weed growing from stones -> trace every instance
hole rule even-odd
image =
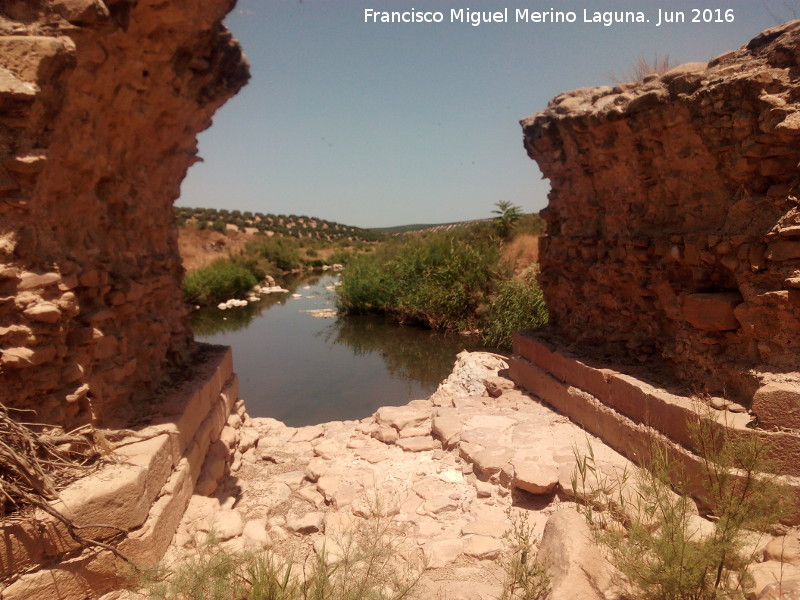
[[[534,528],[529,522],[527,513],[515,513],[508,509],[507,514],[512,524],[510,529],[503,535],[509,547],[509,556],[500,562],[505,574],[503,590],[500,600],[537,600],[546,596],[550,588],[550,582],[545,566],[536,562],[536,549],[534,537]]]
[[[390,516],[379,501],[374,501],[367,519],[358,518],[352,528],[328,538],[320,551],[303,557],[299,563],[268,551],[230,551],[213,537],[199,549],[196,555],[173,567],[161,567],[147,572],[136,585],[151,600],[401,600],[409,595],[416,585],[424,569],[424,563],[402,559],[400,543],[405,537],[402,529]]]
[[[710,414],[700,414],[691,424],[691,432],[701,463],[700,481],[690,482],[682,469],[671,460],[666,445],[652,435],[648,464],[629,479],[627,474],[612,481],[598,476],[600,472],[590,445],[585,455],[576,452],[577,464],[572,480],[573,494],[584,503],[579,506],[596,535],[596,539],[607,551],[613,563],[639,593],[639,597],[655,600],[704,600],[743,599],[748,578],[747,569],[756,558],[746,550],[749,532],[762,532],[777,523],[789,505],[789,495],[779,484],[776,465],[767,463],[770,447],[753,432],[732,431],[718,425]],[[709,522],[699,518],[694,501],[687,494],[691,482],[697,490],[700,483],[702,500],[709,510]],[[599,505],[608,511],[601,517],[595,510]]]
[[[310,574],[305,580],[303,587],[303,600],[401,600],[409,595],[417,584],[424,570],[425,564],[413,556],[403,556],[403,543],[407,536],[405,524],[399,524],[390,517],[392,512],[379,497],[369,501],[369,516],[365,519],[361,519],[351,528],[331,535],[322,550],[317,556]]]

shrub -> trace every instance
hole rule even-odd
[[[207,267],[189,271],[184,278],[183,285],[185,297],[188,302],[199,304],[210,304],[245,294],[249,290],[258,283],[257,278],[248,268],[225,259],[219,259]]]
[[[519,514],[512,512],[510,508],[507,513],[512,524],[511,528],[503,535],[509,548],[509,557],[501,559],[500,563],[505,575],[502,594],[499,600],[538,600],[547,596],[550,590],[550,579],[544,566],[536,562],[536,549],[534,535],[534,527],[529,523],[528,514],[524,512]]]
[[[348,265],[353,257],[354,256],[353,252],[346,250],[337,250],[330,255],[327,260],[327,264],[337,264]]]
[[[711,416],[705,414],[692,423],[694,443],[700,453],[704,494],[716,524],[710,531],[702,532],[695,514],[695,505],[686,492],[689,483],[680,468],[670,461],[667,449],[653,438],[647,468],[638,468],[633,485],[624,477],[610,485],[599,480],[592,453],[580,458],[573,480],[573,491],[579,496],[612,508],[612,514],[625,528],[599,529],[590,504],[582,508],[597,536],[597,540],[608,550],[614,564],[638,591],[641,597],[656,600],[702,600],[743,599],[748,567],[756,558],[746,552],[746,535],[750,530],[763,531],[779,520],[787,506],[788,495],[778,484],[775,466],[765,461],[770,449],[754,432],[732,432],[718,425]],[[600,485],[586,487],[586,482],[593,479]]]
[[[342,275],[341,284],[336,291],[336,304],[339,309],[355,313],[380,312],[388,309],[394,296],[393,283],[384,272],[381,262],[363,256],[354,258],[348,262],[347,268]],[[339,256],[335,254],[331,256],[331,261],[335,262],[334,258]]]
[[[546,233],[547,228],[546,223],[539,213],[530,213],[522,216],[515,227],[515,234],[521,234],[542,235]]]
[[[483,337],[484,343],[490,346],[511,348],[512,334],[517,330],[540,327],[547,323],[548,313],[541,289],[538,285],[534,271],[530,270],[518,278],[509,279],[500,283],[497,293],[491,300],[486,317],[487,323]]]
[[[499,264],[499,251],[491,237],[475,230],[463,230],[458,232],[446,232],[423,237],[407,236],[393,239],[380,247],[373,253],[356,257],[349,263],[337,292],[338,308],[351,312],[381,311],[391,314],[400,322],[418,322],[437,329],[466,330],[477,326],[477,308],[486,296]]]
[[[662,75],[671,69],[674,65],[668,55],[660,55],[656,52],[651,60],[642,55],[637,56],[633,64],[620,75],[613,73],[609,73],[609,78],[616,84],[631,82],[641,83],[648,76],[654,74]]]

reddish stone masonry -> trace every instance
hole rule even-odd
[[[212,114],[248,80],[248,68],[239,46],[220,22],[234,2],[219,0],[180,3],[157,0],[7,0],[0,5],[0,401],[8,406],[36,410],[38,421],[70,428],[88,422],[118,426],[145,409],[154,391],[190,360],[192,337],[180,286],[182,273],[171,206],[188,167],[196,161],[196,134],[210,125]]]
[[[525,147],[552,185],[544,215],[549,227],[540,249],[542,286],[550,312],[553,333],[579,354],[663,370],[666,376],[689,389],[723,395],[753,409],[762,426],[800,428],[800,175],[800,87],[795,73],[800,66],[800,23],[796,22],[761,33],[745,46],[704,63],[690,63],[644,79],[643,83],[580,89],[559,95],[541,112],[522,121]]]

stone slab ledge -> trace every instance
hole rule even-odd
[[[192,377],[183,382],[162,401],[155,403],[161,410],[148,425],[137,430],[116,449],[108,465],[68,486],[52,504],[79,526],[96,524],[104,526],[81,530],[81,536],[100,540],[109,539],[120,529],[128,532],[118,548],[136,563],[153,564],[163,556],[188,503],[210,445],[218,439],[238,396],[238,380],[232,370],[232,353],[229,347],[201,344],[202,360],[192,367]],[[0,532],[5,542],[0,548],[0,600],[30,599],[45,600],[68,600],[99,596],[117,584],[124,565],[108,551],[84,550],[71,538],[62,524],[42,511],[37,511],[32,518],[0,524]]]
[[[700,416],[711,419],[734,435],[756,433],[771,449],[771,458],[782,465],[782,472],[792,476],[800,476],[800,434],[792,431],[778,430],[754,429],[754,416],[745,412],[738,413],[712,409],[699,399],[672,393],[619,370],[598,365],[559,349],[535,336],[532,332],[524,331],[514,335],[514,355],[522,357],[560,382],[587,392],[604,404],[638,424],[649,426],[664,434],[668,438],[693,451],[694,445],[689,424],[694,419]]]
[[[667,447],[672,461],[682,466],[693,485],[690,490],[695,497],[702,498],[703,490],[699,482],[701,466],[698,456],[693,451],[687,424],[690,417],[704,410],[689,398],[677,396],[630,376],[611,369],[594,367],[537,339],[529,333],[521,332],[514,336],[514,354],[509,360],[509,376],[518,385],[567,416],[623,455],[640,464],[646,462],[655,435]],[[798,499],[796,513],[788,517],[792,523],[800,523],[800,481],[798,467],[800,455],[800,438],[790,433],[758,431],[759,435],[772,446],[772,452],[783,459],[786,470],[783,480],[794,492]],[[719,423],[733,432],[750,433],[752,429],[746,428],[748,416],[735,416]]]

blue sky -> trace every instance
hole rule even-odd
[[[306,215],[363,227],[380,227],[413,223],[438,223],[488,217],[496,201],[508,200],[532,212],[544,207],[549,186],[523,149],[519,120],[544,108],[551,97],[574,88],[610,84],[609,73],[622,73],[640,56],[668,55],[675,64],[708,59],[742,45],[789,13],[782,0],[729,2],[550,0],[418,0],[240,0],[226,22],[243,47],[251,64],[252,80],[216,114],[213,126],[199,137],[199,155],[205,160],[189,169],[178,205]],[[365,24],[364,10],[405,11],[441,11],[443,23]],[[450,21],[450,10],[459,8],[486,11],[508,10],[509,21],[474,25]],[[515,9],[533,10],[574,11],[575,23],[516,23]],[[642,11],[650,23],[584,24],[584,9],[590,18],[595,11]],[[696,9],[732,9],[733,22],[690,23]],[[684,12],[686,23],[656,26],[659,9]]]

